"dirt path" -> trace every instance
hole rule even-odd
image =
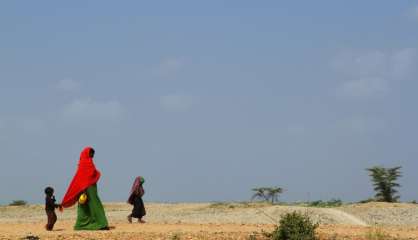
[[[162,223],[158,224],[154,223],[138,224],[116,223],[110,231],[72,231],[73,221],[62,221],[57,223],[54,231],[50,232],[44,231],[44,222],[32,223],[0,223],[0,240],[28,239],[27,237],[32,236],[37,237],[42,240],[80,240],[80,239],[93,240],[174,240],[172,239],[185,240],[197,239],[206,240],[249,240],[250,236],[254,236],[258,239],[263,240],[262,233],[264,231],[270,232],[275,226],[262,224],[166,224]],[[367,234],[371,231],[375,231],[375,228],[359,226],[345,225],[321,225],[317,232],[321,240],[337,239],[356,240],[367,240]],[[409,240],[418,238],[418,227],[385,227],[378,230],[382,235],[383,233],[396,239]]]
[[[255,233],[259,234],[263,230],[271,230],[273,226],[264,225],[240,224],[156,224],[152,223],[140,224],[118,223],[109,231],[75,231],[72,229],[73,225],[73,221],[62,221],[57,223],[54,231],[50,232],[45,231],[43,223],[30,224],[26,223],[0,224],[0,239],[23,239],[29,236],[36,236],[43,240],[54,239],[90,239],[128,240],[135,239],[200,239],[248,239],[248,236]]]
[[[55,239],[60,240],[80,239],[97,240],[169,239],[188,240],[192,239],[215,240],[235,240],[239,239],[248,240],[252,236],[258,236],[251,239],[262,239],[262,230],[270,232],[284,214],[296,211],[308,214],[316,222],[320,223],[318,231],[321,240],[337,239],[358,240],[365,240],[367,235],[376,228],[376,222],[380,223],[378,231],[396,238],[393,239],[418,239],[418,206],[409,204],[374,204],[348,205],[337,208],[317,208],[296,206],[238,203],[182,203],[176,204],[150,203],[146,204],[147,209],[146,224],[128,224],[126,217],[131,212],[131,206],[124,203],[106,203],[105,208],[109,222],[114,228],[109,231],[76,231],[72,230],[76,215],[76,208],[65,209],[64,213],[58,213],[58,221],[54,232],[47,232],[44,228],[46,218],[43,205],[33,205],[18,207],[0,206],[0,240],[11,239],[24,239],[28,236],[36,236],[43,240]]]
[[[340,210],[329,208],[325,208],[327,209],[322,209],[323,211],[337,219],[337,221],[344,222],[348,223],[350,225],[369,226],[367,223],[360,219],[348,213],[344,212]]]

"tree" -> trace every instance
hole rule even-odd
[[[283,193],[283,189],[279,187],[272,187],[267,189],[267,195],[269,199],[270,199],[272,204],[275,204],[273,203],[278,202],[278,198],[279,194]]]
[[[254,188],[251,190],[255,192],[252,197],[251,200],[257,199],[261,199],[263,201],[268,201],[272,203],[273,204],[276,202],[278,202],[278,197],[283,191],[283,189],[279,187],[262,187],[258,188]]]
[[[264,187],[259,187],[261,188],[254,188],[251,190],[255,192],[252,197],[251,200],[257,199],[257,198],[262,200],[264,201],[268,201],[269,199],[268,194],[267,196],[267,192],[268,188]]]
[[[365,170],[369,171],[369,175],[373,183],[374,189],[376,192],[375,197],[377,201],[390,202],[397,202],[401,196],[397,195],[398,191],[395,189],[400,187],[400,184],[397,183],[398,178],[402,176],[400,171],[401,167],[400,166],[392,168],[387,168],[376,166]]]

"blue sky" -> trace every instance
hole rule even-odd
[[[418,1],[164,1],[143,2],[139,1],[79,1],[63,2],[47,1],[27,2],[9,1],[0,3],[0,159],[0,203],[7,203],[14,199],[24,199],[34,202],[41,202],[43,188],[48,185],[55,186],[58,198],[63,195],[75,171],[79,153],[85,145],[92,145],[96,150],[96,165],[103,173],[99,188],[103,201],[122,201],[126,199],[131,183],[136,175],[146,176],[147,201],[247,201],[251,195],[251,188],[259,186],[280,186],[287,189],[281,200],[292,201],[338,198],[348,201],[362,200],[374,195],[365,168],[376,165],[403,166],[401,196],[404,201],[418,199],[417,181],[418,155],[416,144],[418,113],[416,109],[418,66]]]

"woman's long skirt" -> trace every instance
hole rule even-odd
[[[108,224],[104,209],[99,197],[97,193],[97,185],[93,185],[86,189],[87,198],[87,202],[84,204],[78,204],[77,217],[76,223],[73,230],[98,230],[107,228]]]

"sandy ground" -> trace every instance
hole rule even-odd
[[[163,204],[147,203],[147,224],[127,223],[126,217],[129,213],[131,206],[121,203],[105,204],[106,212],[109,222],[112,227],[111,231],[72,231],[75,218],[75,208],[70,208],[61,213],[57,212],[58,220],[54,231],[48,232],[44,230],[46,219],[43,206],[35,205],[20,207],[0,207],[0,239],[30,239],[29,236],[39,237],[39,239],[173,239],[249,239],[263,239],[261,231],[271,231],[282,215],[287,212],[296,211],[310,214],[314,220],[320,223],[318,234],[322,240],[329,239],[366,239],[367,235],[374,231],[386,234],[398,239],[418,239],[418,206],[410,204],[372,204],[350,205],[337,208],[312,208],[289,206],[273,206],[262,204],[240,204],[236,203],[220,204],[201,203],[197,204]]]

